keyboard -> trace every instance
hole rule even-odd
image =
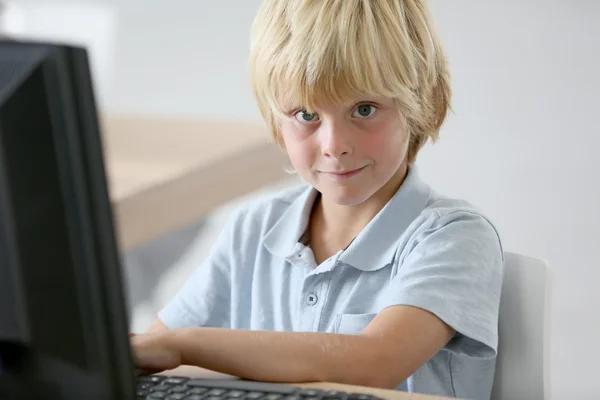
[[[136,377],[137,383],[137,400],[154,400],[158,399],[167,400],[318,400],[384,400],[374,396],[363,394],[302,388],[285,385],[241,380],[215,380],[193,379],[182,377],[174,377],[154,375]]]

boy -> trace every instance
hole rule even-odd
[[[496,357],[498,312],[503,270],[503,255],[500,240],[492,224],[467,202],[440,196],[420,180],[414,164],[418,152],[428,139],[436,139],[449,107],[450,91],[446,60],[424,0],[264,0],[253,26],[250,63],[253,89],[262,114],[277,141],[286,152],[295,170],[309,184],[281,192],[243,208],[231,218],[205,263],[200,266],[146,334],[131,338],[138,366],[154,371],[190,364],[254,380],[287,382],[328,381],[475,399],[490,399]]]

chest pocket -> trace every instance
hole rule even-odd
[[[377,313],[368,313],[364,314],[338,314],[335,332],[342,334],[360,334],[369,323],[373,320]]]

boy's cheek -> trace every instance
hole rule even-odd
[[[300,165],[307,165],[309,166],[313,164],[319,151],[318,147],[313,140],[300,140],[292,135],[283,135],[286,152],[292,163]]]
[[[404,158],[408,148],[408,136],[404,135],[374,135],[361,143],[361,147],[365,156],[372,159],[382,161],[386,159],[393,159],[395,160]]]
[[[316,161],[311,152],[301,149],[296,148],[294,149],[288,149],[288,156],[291,162],[294,167],[298,172],[303,171],[307,171],[313,169]]]

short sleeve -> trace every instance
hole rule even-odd
[[[158,314],[159,319],[170,329],[190,327],[217,327],[228,328],[230,324],[231,282],[231,257],[233,253],[235,228],[238,213],[234,213],[229,218],[207,257],[191,275],[177,294]]]
[[[496,356],[498,337],[498,317],[504,267],[504,259],[499,237],[494,227],[487,219],[475,213],[460,211],[456,211],[446,215],[437,217],[425,228],[416,233],[416,237],[411,249],[400,257],[397,273],[394,277],[384,296],[384,306],[407,305],[421,308],[431,312],[454,329],[458,334],[447,344],[446,349],[453,352],[479,358],[487,358]]]

